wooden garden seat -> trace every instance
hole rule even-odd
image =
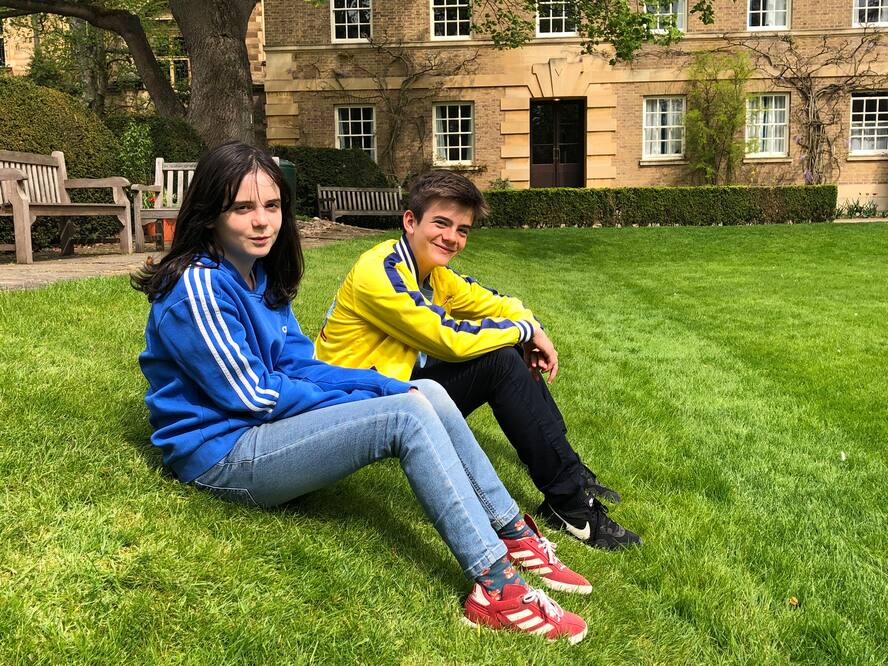
[[[132,232],[129,200],[124,189],[129,186],[129,181],[121,177],[114,177],[95,179],[67,179],[64,153],[56,150],[49,156],[39,154],[0,150],[0,216],[12,216],[13,222],[17,263],[33,264],[32,237],[32,225],[38,216],[74,217],[79,216],[106,216],[117,217],[122,227],[119,236],[121,253],[128,254],[132,252]],[[114,203],[72,203],[68,193],[69,189],[111,188]],[[73,223],[67,222],[62,229],[61,244],[64,252],[70,248],[74,232]]]
[[[404,211],[401,188],[368,188],[325,186],[318,185],[318,197],[319,215],[323,216],[328,213],[330,220],[336,221],[337,217],[347,215],[370,216],[400,216]]]

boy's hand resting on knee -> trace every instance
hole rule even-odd
[[[541,328],[536,327],[532,340],[524,345],[524,360],[530,370],[538,380],[540,373],[548,373],[547,383],[552,384],[558,372],[558,354],[548,336]]]

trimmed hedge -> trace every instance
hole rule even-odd
[[[119,148],[114,135],[96,114],[92,113],[77,99],[59,91],[37,85],[21,77],[0,76],[0,98],[2,105],[0,116],[0,149],[46,154],[58,149],[64,152],[69,178],[98,178],[119,175],[117,157]],[[116,218],[74,217],[77,224],[76,243],[87,243],[116,236],[120,228]],[[31,230],[34,249],[41,249],[59,242],[60,220],[69,220],[73,218],[39,218]],[[111,202],[110,189],[89,191],[71,191],[73,201]],[[14,243],[12,217],[2,217],[0,221],[0,243]]]
[[[759,187],[725,186],[699,187],[639,187],[588,189],[554,188],[487,191],[485,195],[492,212],[483,224],[490,227],[522,227],[687,225],[691,226],[767,224],[794,222],[822,222],[835,218],[837,187],[833,185],[813,186]]]
[[[346,187],[392,187],[386,177],[375,162],[361,149],[342,150],[329,148],[282,146],[269,146],[269,151],[274,155],[291,162],[295,165],[295,183],[293,195],[295,213],[312,216],[318,213],[317,184]],[[379,218],[351,218],[346,221],[371,226],[379,223]]]

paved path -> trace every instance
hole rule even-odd
[[[26,265],[14,264],[10,255],[8,263],[0,263],[0,291],[41,287],[58,281],[100,276],[126,275],[141,267],[149,256],[161,257],[161,253],[157,252],[123,255],[114,252],[115,244],[109,244],[97,253],[92,249],[78,248],[81,254],[63,258],[39,258],[38,254],[34,264]],[[378,234],[378,230],[360,228],[316,219],[299,222],[303,249],[321,246],[335,241]]]
[[[0,290],[26,289],[43,286],[57,281],[99,276],[121,275],[130,273],[143,265],[148,256],[160,254],[155,252],[126,255],[116,254],[102,254],[74,256],[60,259],[44,259],[28,265],[11,263],[0,264]]]

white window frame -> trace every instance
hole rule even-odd
[[[433,144],[433,164],[441,166],[460,165],[471,165],[474,163],[476,142],[475,131],[475,107],[473,102],[461,100],[454,100],[454,101],[435,103],[433,106],[432,116]],[[458,160],[442,159],[438,157],[439,138],[442,134],[438,132],[438,109],[450,106],[468,106],[470,115],[470,156],[468,160]],[[448,136],[452,134],[464,135],[465,133],[461,131],[456,133],[444,132],[443,136]]]
[[[644,2],[644,12],[656,17],[657,27],[651,29],[654,34],[665,34],[666,30],[665,27],[660,27],[661,18],[671,16],[675,17],[675,27],[682,32],[686,32],[687,0],[670,0],[669,4],[673,6],[673,10],[669,12],[648,12],[648,4],[654,4],[657,0],[650,3]]]
[[[877,94],[851,93],[851,121],[849,125],[849,138],[848,151],[849,156],[888,155],[888,89]],[[875,125],[869,125],[870,129],[875,130],[872,135],[875,144],[881,136],[886,138],[886,148],[858,149],[853,149],[853,143],[855,136],[855,129],[864,130],[868,128],[865,124],[855,128],[855,117],[854,104],[855,98],[874,101],[877,108],[880,101],[885,101],[886,110],[880,120],[878,108],[875,112],[876,117]],[[864,115],[863,122],[866,122],[865,114],[870,113],[864,108]],[[863,141],[863,132],[859,132],[859,138]]]
[[[459,10],[463,4],[468,13],[469,31],[467,35],[435,36],[435,25],[436,23],[434,15],[435,7],[434,0],[429,0],[430,39],[434,41],[448,41],[469,40],[472,38],[471,21],[471,0],[444,0],[455,4],[447,5],[441,8],[447,9],[451,7],[455,7]],[[445,17],[444,25],[448,23]]]
[[[567,13],[568,8],[572,3],[568,0],[538,0],[538,6],[536,16],[536,38],[543,38],[573,37],[578,35],[578,30],[557,32],[541,32],[540,27],[541,23],[541,19],[539,11],[539,5],[546,5],[555,6],[560,5],[564,8],[565,14],[557,18],[566,21],[568,20]]]
[[[334,107],[334,122],[335,148],[345,150],[351,148],[342,146],[341,139],[346,138],[363,137],[368,136],[364,133],[358,134],[350,134],[344,135],[340,133],[340,111],[346,109],[369,109],[371,113],[370,121],[372,125],[371,141],[372,145],[368,154],[375,163],[376,160],[377,138],[376,115],[374,106],[362,105],[342,105]],[[366,148],[361,145],[361,149],[368,153]],[[367,122],[362,119],[358,122]],[[353,122],[350,117],[349,122]]]
[[[788,141],[789,131],[789,106],[790,102],[788,93],[761,93],[752,95],[747,98],[747,107],[745,136],[747,151],[752,142],[756,142],[757,148],[761,146],[763,140],[777,138],[778,129],[782,128],[783,151],[758,151],[746,152],[746,157],[753,158],[784,157],[788,156],[789,145]],[[754,114],[758,116],[762,113],[774,112],[782,110],[784,118],[782,123],[768,122],[761,122],[761,118],[753,118]],[[785,101],[782,109],[773,106],[766,109],[761,106],[761,101],[765,98],[781,98]],[[752,107],[756,100],[760,100],[757,108]],[[761,131],[769,129],[774,133],[768,137],[768,131]],[[752,127],[756,128],[756,132],[751,132]]]
[[[785,17],[785,25],[752,26],[751,21],[752,12],[751,5],[752,0],[747,0],[747,30],[752,32],[761,31],[785,31],[790,29],[791,23],[791,16],[792,4],[791,0],[784,0],[786,6]],[[760,3],[771,2],[778,2],[778,0],[760,0]],[[763,12],[761,9],[755,12],[766,16],[767,9]]]
[[[855,27],[861,27],[868,26],[873,27],[888,26],[888,0],[877,0],[880,17],[885,16],[885,20],[873,21],[874,22],[860,21],[860,12],[862,4],[870,4],[865,0],[855,0],[852,4],[852,25]]]
[[[687,101],[685,96],[677,95],[659,95],[655,96],[645,96],[642,100],[642,161],[671,161],[683,159],[685,155]],[[654,126],[648,125],[648,102],[654,100],[681,100],[681,125],[658,125]],[[681,127],[681,151],[677,153],[660,154],[647,152],[648,148],[647,134],[649,129],[669,130]],[[668,141],[674,141],[671,137]]]
[[[335,0],[330,0],[329,4],[330,8],[330,19],[331,39],[332,43],[366,43],[373,34],[373,0],[366,0],[368,6],[365,8],[358,8],[357,11],[365,10],[369,12],[370,18],[369,26],[370,34],[368,37],[347,38],[336,38],[336,12],[356,11],[354,10],[335,8]],[[346,24],[346,33],[348,24]],[[359,2],[362,0],[355,0]]]

